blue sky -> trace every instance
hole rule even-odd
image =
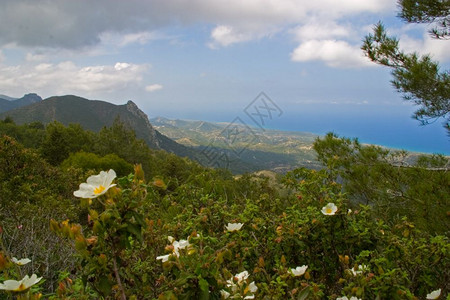
[[[44,98],[55,95],[75,94],[90,99],[103,100],[117,104],[132,100],[151,117],[160,116],[218,121],[228,121],[239,114],[263,90],[287,113],[285,120],[272,126],[286,128],[290,120],[307,112],[308,118],[323,118],[323,112],[330,112],[326,118],[332,118],[333,114],[350,118],[355,114],[355,122],[363,118],[406,118],[416,125],[409,117],[414,110],[391,88],[389,71],[368,61],[359,49],[363,39],[377,21],[383,21],[391,33],[399,37],[403,49],[429,53],[446,68],[450,63],[449,41],[437,41],[429,38],[426,26],[406,24],[397,18],[396,2],[391,0],[194,0],[106,0],[88,1],[2,0],[0,15],[0,94],[19,97],[28,92],[36,92]],[[440,131],[439,136],[446,140],[445,133]],[[340,120],[336,118],[333,124],[338,127]]]

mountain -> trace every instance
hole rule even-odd
[[[227,168],[235,174],[263,170],[271,170],[281,173],[303,166],[314,168],[319,167],[311,146],[316,136],[312,134],[285,132],[273,130],[261,130],[238,124],[218,123],[201,121],[181,120],[171,120],[164,118],[155,118],[150,121],[147,116],[134,102],[130,101],[122,105],[117,105],[103,101],[87,99],[71,95],[50,97],[44,100],[34,94],[29,94],[20,99],[9,101],[3,98],[3,102],[14,103],[26,103],[27,100],[34,103],[0,113],[0,119],[11,117],[17,125],[36,122],[47,124],[55,120],[63,124],[78,123],[85,129],[97,132],[103,128],[111,126],[117,117],[135,131],[137,137],[144,140],[150,148],[165,150],[180,156],[195,160],[206,166]]]
[[[193,150],[177,143],[163,135],[152,127],[147,116],[134,102],[130,101],[123,105],[116,105],[104,101],[90,100],[76,96],[70,95],[64,96],[56,96],[25,106],[20,107],[0,114],[0,120],[8,116],[12,118],[16,124],[23,124],[37,121],[46,124],[56,121],[66,125],[73,123],[79,123],[83,128],[97,132],[106,126],[111,126],[117,117],[123,122],[135,130],[136,136],[146,142],[150,148],[165,150],[176,154],[180,156],[187,156],[195,160],[197,155]],[[21,99],[12,101],[13,103]]]
[[[19,99],[19,98],[10,97],[2,94],[0,94],[0,99],[4,99],[9,101],[13,101]]]
[[[42,101],[41,97],[34,93],[24,95],[22,98],[14,98],[4,95],[0,95],[0,113],[1,113],[15,109],[24,106]]]

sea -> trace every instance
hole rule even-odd
[[[189,119],[216,122],[231,122],[237,118],[241,122],[251,126],[258,126],[267,129],[274,129],[286,131],[305,132],[321,135],[332,132],[341,137],[356,138],[362,143],[373,144],[401,150],[424,153],[450,155],[450,137],[447,131],[443,126],[444,119],[438,119],[433,124],[423,125],[412,117],[414,110],[409,106],[403,106],[383,107],[363,105],[359,107],[351,106],[351,107],[327,105],[321,107],[315,106],[304,106],[300,109],[292,109],[280,108],[280,112],[274,112],[269,118],[265,118],[263,126],[258,118],[251,119],[243,110],[232,113],[218,113],[210,112],[206,114],[203,112],[179,115],[167,116],[169,118]]]
[[[412,118],[414,110],[407,107],[395,107],[391,109],[381,109],[378,107],[363,107],[350,110],[334,108],[332,106],[322,110],[307,111],[286,111],[271,123],[268,122],[268,127],[281,130],[290,131],[303,131],[323,135],[329,132],[333,132],[341,137],[356,138],[362,143],[375,144],[391,148],[406,150],[412,152],[420,152],[434,154],[450,155],[450,137],[449,133],[443,126],[444,119],[437,119],[432,123],[427,125],[423,125],[417,120]]]
[[[341,137],[356,138],[363,143],[374,144],[391,148],[424,153],[450,155],[450,137],[440,121],[424,126],[420,125],[420,122],[411,118],[405,119],[393,116],[381,118],[370,118],[366,116],[349,115],[329,116],[323,115],[319,117],[312,115],[306,115],[301,117],[289,116],[287,114],[284,119],[281,119],[269,127],[276,129],[287,131],[298,131],[309,132],[321,135],[332,132]]]

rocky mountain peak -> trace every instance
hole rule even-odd
[[[126,105],[127,110],[135,116],[145,121],[145,124],[148,130],[156,144],[157,147],[160,147],[158,138],[157,138],[155,129],[154,129],[149,120],[148,117],[133,101],[129,100]]]

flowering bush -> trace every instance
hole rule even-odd
[[[413,225],[405,220],[392,228],[373,218],[370,208],[365,206],[352,207],[329,172],[300,169],[288,175],[284,181],[292,194],[284,199],[276,198],[269,203],[266,194],[258,194],[243,201],[231,201],[217,194],[198,190],[196,186],[181,185],[170,193],[161,193],[160,184],[145,183],[141,168],[137,167],[135,174],[118,180],[113,184],[112,170],[88,179],[89,193],[83,194],[93,198],[81,200],[89,211],[87,228],[64,221],[60,223],[52,222],[53,230],[72,239],[84,266],[81,275],[89,292],[109,297],[148,299],[284,299],[288,298],[313,299],[388,299],[413,299],[414,295],[434,297],[438,292],[429,293],[435,288],[444,287],[448,275],[443,267],[429,268],[422,262],[445,266],[449,266],[447,238],[441,236],[433,237],[416,230]],[[81,292],[65,288],[65,297]],[[406,257],[404,253],[418,254],[419,248],[423,253],[416,258]]]
[[[406,218],[387,223],[374,214],[371,206],[351,204],[337,180],[337,173],[329,169],[316,170],[298,169],[285,176],[283,189],[275,188],[263,179],[249,175],[236,178],[211,170],[194,173],[182,180],[179,171],[158,175],[147,181],[140,166],[136,166],[134,173],[118,179],[113,170],[87,177],[75,192],[80,213],[69,220],[65,218],[50,221],[51,230],[67,241],[76,254],[77,265],[62,273],[56,292],[47,295],[56,299],[316,299],[405,299],[446,297],[448,290],[450,258],[450,245],[446,236],[432,235],[418,229]],[[0,257],[3,287],[13,290],[22,287],[35,294],[42,281],[36,276],[26,277],[11,273],[10,267],[26,263],[23,259],[11,258],[3,251]],[[13,279],[24,278],[14,282],[5,282]]]

